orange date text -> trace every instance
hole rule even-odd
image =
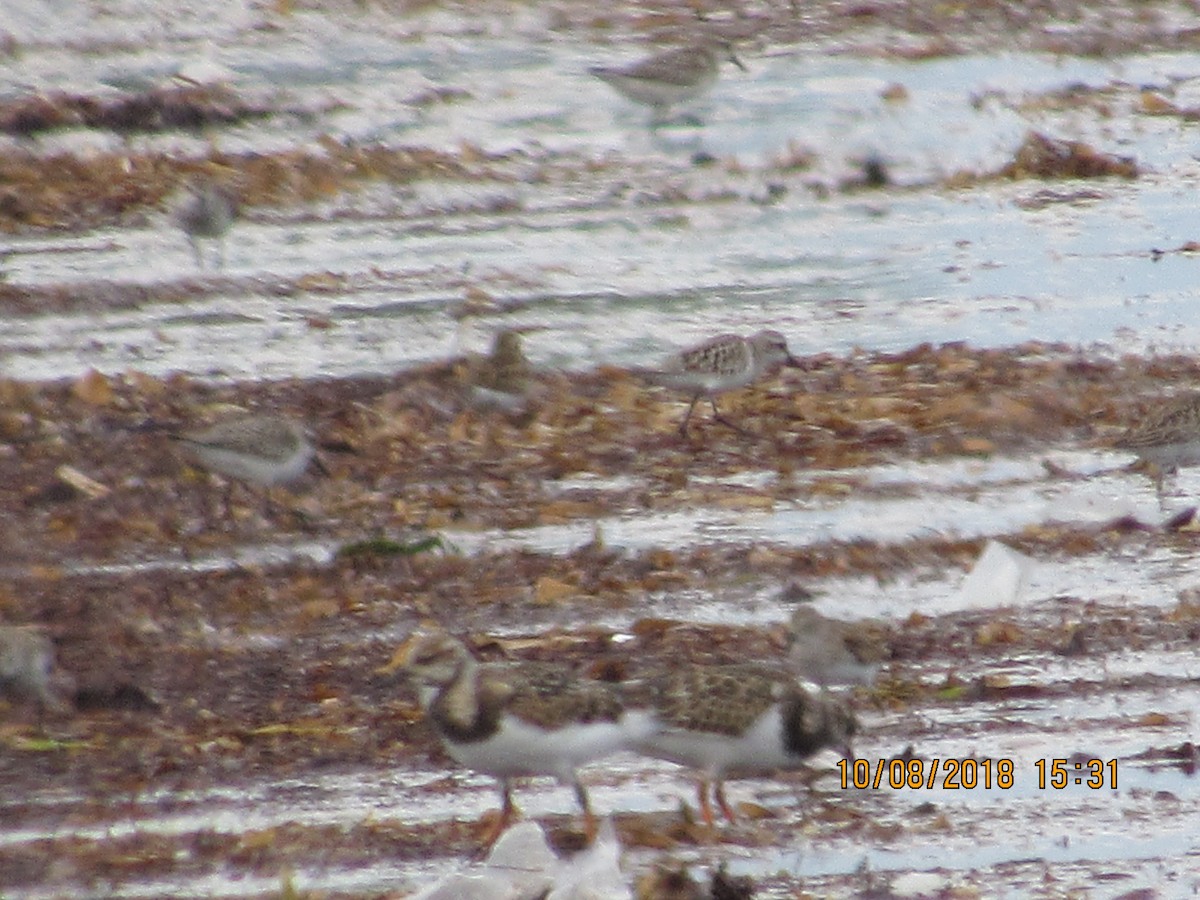
[[[853,788],[931,789],[939,787],[944,790],[1011,789],[1015,782],[1015,762],[1007,758],[898,759],[879,759],[872,761],[867,759],[841,760],[838,764],[842,789]]]

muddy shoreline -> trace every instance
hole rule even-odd
[[[337,310],[420,295],[441,314],[428,331],[475,324],[486,333],[538,315],[564,264],[511,252],[533,234],[633,232],[679,253],[726,219],[752,227],[786,198],[803,197],[813,240],[847,207],[862,234],[894,204],[968,193],[1039,222],[1171,181],[1122,145],[1038,139],[1046,109],[1083,121],[1189,128],[1199,108],[1184,79],[1145,86],[1113,76],[1112,83],[1023,96],[1020,86],[974,98],[979,109],[1015,108],[1033,120],[1005,165],[868,185],[869,160],[839,174],[820,167],[843,148],[769,143],[749,163],[688,142],[648,147],[615,105],[621,151],[473,140],[469,129],[442,148],[329,135],[252,146],[253,128],[307,129],[354,106],[355,90],[316,97],[201,85],[16,91],[0,98],[0,227],[21,253],[0,275],[0,307],[14,325],[47,317],[98,317],[87,348],[126,344],[155,363],[35,381],[7,368],[0,393],[0,623],[42,625],[75,686],[65,710],[0,697],[0,895],[25,896],[401,897],[473,857],[497,800],[493,783],[456,768],[437,744],[408,689],[375,673],[411,628],[436,623],[466,637],[481,657],[566,660],[587,676],[623,680],[655,660],[778,661],[790,608],[810,600],[846,618],[881,614],[889,662],[880,684],[856,694],[865,758],[1013,758],[1022,776],[1013,792],[842,790],[828,770],[731,784],[748,821],[707,834],[686,811],[693,792],[686,773],[632,759],[588,770],[599,807],[614,816],[630,882],[659,865],[708,874],[728,863],[765,897],[896,896],[908,876],[913,896],[1189,896],[1195,892],[1195,691],[1200,602],[1187,483],[1161,496],[1108,445],[1112,436],[1200,378],[1193,352],[1124,353],[1120,337],[1104,349],[1035,340],[987,349],[975,339],[802,356],[800,368],[722,400],[744,435],[698,414],[687,439],[677,432],[687,402],[612,365],[535,369],[521,398],[500,409],[479,402],[481,357],[455,355],[417,366],[391,366],[383,316],[363,328],[379,374],[240,380],[213,358],[198,372],[171,366],[178,338],[162,323],[145,339],[103,316],[146,310],[279,324],[279,341],[357,327]],[[1043,53],[1062,61],[1195,51],[1200,41],[1190,4],[743,3],[630,7],[347,3],[246,5],[231,26],[254,47],[333,22],[370,32],[373,16],[437,65],[491,31],[544,48],[567,36],[599,48],[678,41],[704,19],[763,55],[795,51],[858,60],[930,61],[974,53]],[[272,495],[237,486],[223,516],[223,485],[184,464],[165,435],[235,409],[278,410],[310,424],[331,474]],[[155,233],[171,193],[200,171],[237,176],[250,240],[241,270],[144,271],[133,264],[183,241]],[[1022,243],[1010,262],[981,233],[936,251],[941,276],[979,279],[979,307],[1053,304],[1056,291],[1092,291],[1053,268],[1031,297],[989,294],[989,271],[1041,265]],[[1037,562],[1048,579],[1033,601],[959,609],[950,601],[992,540]],[[1035,761],[1048,757],[1117,759],[1124,779],[1118,790],[1049,792],[1034,786]],[[53,69],[53,53],[124,60],[133,38],[99,31],[75,43],[0,35],[0,55]],[[814,251],[812,282],[847,280],[841,294],[787,300],[829,304],[827,332],[878,315],[882,293],[860,300],[855,276]],[[539,780],[518,797],[564,855],[582,843],[567,793]],[[476,102],[469,77],[441,84],[423,75],[390,96],[418,122]],[[1150,266],[1187,266],[1195,240],[1160,241],[1124,207],[1129,244],[1095,253]],[[306,260],[275,270],[282,249],[326,247],[316,228],[347,226],[350,242],[381,240],[381,257]],[[450,264],[419,239],[460,230],[496,255],[476,269],[470,244]],[[712,304],[720,318],[769,309],[750,289]],[[886,246],[859,251],[902,272],[909,261]],[[855,72],[823,75],[834,101]],[[886,84],[883,100],[903,110],[908,90]],[[423,319],[395,328],[416,342]]]
[[[885,591],[891,579],[970,568],[984,541],[947,538],[749,548],[736,544],[630,553],[605,548],[602,537],[562,554],[495,550],[464,554],[452,544],[417,543],[420,536],[605,518],[628,509],[726,504],[752,509],[794,501],[803,492],[871,491],[853,478],[856,467],[913,456],[1036,452],[1057,442],[1089,442],[1198,365],[1189,359],[1097,363],[1049,346],[997,354],[959,346],[805,361],[805,370],[732,400],[728,408],[765,437],[756,442],[709,421],[684,440],[673,426],[683,406],[668,393],[635,388],[621,372],[546,376],[542,405],[515,423],[499,413],[447,406],[463,384],[466,362],[380,379],[215,387],[192,381],[92,377],[66,385],[7,385],[6,503],[24,514],[8,522],[7,620],[43,623],[54,637],[61,665],[78,678],[81,709],[65,714],[13,706],[4,729],[4,781],[18,793],[67,792],[84,800],[71,812],[71,827],[105,819],[114,800],[171,807],[171,796],[269,780],[321,779],[325,773],[438,769],[447,764],[407,689],[373,674],[407,630],[430,622],[473,636],[481,653],[564,660],[623,674],[653,659],[772,660],[782,651],[782,628],[689,623],[640,613],[650,596],[697,589],[759,590],[786,598],[814,579],[869,577]],[[864,709],[892,715],[939,707],[1016,701],[1041,703],[1121,690],[1169,689],[1172,679],[1042,685],[958,675],[958,671],[1027,656],[1103,658],[1107,653],[1200,640],[1200,608],[1186,596],[1157,610],[1124,611],[1082,595],[1032,613],[985,612],[909,617],[888,638],[894,676],[859,699]],[[0,850],[12,886],[189,877],[215,864],[264,875],[298,864],[320,847],[322,864],[333,868],[470,854],[477,824],[467,819],[411,826],[389,819],[343,831],[296,824],[257,832],[39,841]],[[220,489],[181,463],[162,434],[144,427],[219,402],[286,410],[316,422],[334,476],[303,485],[272,518],[257,492],[234,493],[233,521],[209,518],[205,508]],[[1003,537],[1012,546],[1042,559],[1190,546],[1192,536],[1123,518],[1097,526],[1050,525]],[[217,571],[187,571],[188,556],[223,555],[244,544],[319,541],[330,548],[329,558],[228,564]],[[673,816],[617,813],[619,830],[628,847],[688,848],[705,841]],[[551,490],[556,480],[583,472],[634,477],[641,488],[563,500]],[[111,491],[98,499],[74,494],[54,474],[64,464],[82,470]],[[1195,766],[1186,746],[1165,743],[1146,749],[1156,766]],[[871,735],[895,753],[922,740],[921,730],[889,728]],[[731,843],[785,840],[789,825],[771,819],[762,831],[726,835]],[[140,559],[174,559],[174,565],[106,574],[88,566]],[[737,487],[735,475],[766,466],[778,475],[766,488]],[[814,459],[837,475],[806,485],[788,478]],[[47,826],[36,802],[7,808],[27,829]],[[613,642],[614,629],[582,624],[598,612],[624,622],[633,639]],[[843,838],[846,827],[828,796],[817,812]],[[553,816],[561,846],[573,846],[571,817]],[[502,622],[521,649],[487,637]]]

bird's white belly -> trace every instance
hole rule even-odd
[[[304,451],[297,451],[284,460],[262,458],[239,452],[211,446],[195,448],[195,453],[210,469],[230,477],[266,486],[286,483],[299,477],[306,470],[311,453]]]
[[[626,748],[629,743],[626,728],[619,723],[605,722],[581,723],[549,731],[511,718],[505,720],[496,734],[483,741],[466,743],[446,741],[447,750],[454,759],[464,766],[503,776],[551,774],[569,782],[576,767]]]
[[[785,750],[781,716],[778,710],[770,710],[758,719],[749,729],[737,736],[714,734],[675,729],[664,729],[644,740],[640,748],[648,754],[691,767],[714,773],[730,770],[749,771],[767,771],[795,766],[802,757],[789,754]]]
[[[706,92],[716,80],[718,74],[714,71],[706,74],[693,83],[676,83],[615,72],[601,73],[601,77],[622,92],[631,99],[650,106],[672,106],[694,98]]]

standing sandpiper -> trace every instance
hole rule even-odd
[[[692,394],[691,404],[680,426],[680,434],[686,437],[688,425],[696,404],[702,396],[709,398],[716,420],[740,433],[744,430],[723,417],[717,408],[716,396],[721,393],[749,385],[785,366],[799,367],[800,363],[791,355],[783,335],[774,330],[763,330],[749,337],[730,334],[721,335],[673,355],[658,369],[634,369],[635,373],[656,384]]]
[[[66,709],[66,688],[73,685],[73,678],[56,671],[53,642],[44,630],[36,626],[0,626],[0,697],[10,696],[18,699],[35,701],[43,709]]]
[[[1200,465],[1200,394],[1188,394],[1162,406],[1128,429],[1112,443],[1113,448],[1134,452],[1141,461],[1153,468],[1156,488],[1161,493],[1165,475],[1183,467]]]
[[[826,617],[807,603],[796,608],[789,624],[788,668],[797,675],[822,686],[867,685],[873,681],[887,655],[882,626],[877,622],[853,623]]]
[[[175,213],[176,221],[187,237],[199,268],[205,268],[200,243],[204,239],[214,240],[217,245],[217,269],[224,266],[224,239],[238,215],[238,204],[230,189],[206,177],[187,183],[186,188],[188,196]]]
[[[493,408],[510,413],[524,412],[528,405],[528,394],[533,368],[522,350],[521,332],[516,329],[505,328],[495,334],[490,352],[487,356],[473,359],[467,370],[467,398],[472,406],[480,409]]]
[[[853,711],[839,698],[807,689],[783,671],[761,666],[746,665],[681,665],[650,680],[649,703],[653,731],[636,746],[640,752],[699,770],[698,800],[705,824],[713,825],[713,814],[708,796],[711,783],[713,796],[728,821],[737,819],[725,797],[723,783],[727,773],[755,774],[793,768],[825,748],[833,748],[852,759],[850,741],[858,727]]]
[[[234,416],[206,427],[170,436],[199,466],[226,477],[267,487],[297,480],[313,463],[323,474],[328,474],[302,426],[289,418],[272,414],[247,413]],[[226,515],[230,513],[228,491],[226,497]]]
[[[567,670],[551,664],[479,664],[460,640],[445,634],[419,632],[407,639],[381,673],[404,671],[415,685],[423,708],[449,754],[461,765],[496,776],[501,782],[502,806],[500,818],[484,840],[490,845],[518,814],[511,795],[511,781],[516,776],[550,775],[573,787],[584,816],[589,839],[595,835],[596,824],[587,793],[575,770],[583,764],[630,747],[635,737],[648,731],[646,715],[628,716],[616,692],[604,683],[577,678]]]
[[[745,72],[745,66],[734,54],[732,44],[727,41],[714,39],[665,51],[625,66],[592,66],[589,72],[609,84],[626,97],[653,110],[655,122],[661,120],[671,107],[700,96],[708,90],[717,79],[721,61],[726,58]]]

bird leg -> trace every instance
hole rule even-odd
[[[736,822],[737,818],[733,810],[729,805],[726,799],[724,791],[724,783],[720,778],[715,781],[714,794],[716,800],[723,814],[730,823]]]
[[[714,397],[710,396],[710,402],[712,406],[714,420],[744,436],[752,436],[750,432],[724,417],[720,412],[718,408]]]
[[[698,800],[702,818],[706,826],[710,829],[714,827],[714,818],[712,808],[709,799],[709,782],[707,778],[701,778],[698,783]]]
[[[586,789],[576,776],[573,781],[576,798],[584,814],[584,831],[586,839],[589,845],[594,842],[598,831],[598,824],[590,803]]]
[[[1151,477],[1153,478],[1160,505],[1164,495],[1164,489],[1168,479],[1174,472],[1159,464],[1151,464]]]
[[[686,437],[689,422],[695,407],[700,398],[701,394],[694,394],[689,408],[682,421],[679,429],[681,437]]]
[[[223,519],[228,524],[232,524],[234,519],[233,506],[233,498],[234,484],[232,480],[228,479],[222,479],[224,482],[222,494],[223,502]]]
[[[203,270],[204,268],[204,261],[199,242],[194,236],[190,235],[188,237],[189,243],[193,252],[194,258],[198,269]]]
[[[268,485],[263,490],[264,511],[267,518],[273,521],[277,520],[281,511],[280,505],[276,503],[273,492],[273,488]]]
[[[487,829],[482,840],[484,850],[489,849],[506,829],[520,814],[512,798],[510,779],[504,778],[501,785],[502,797],[502,806],[499,815],[493,825]]]

